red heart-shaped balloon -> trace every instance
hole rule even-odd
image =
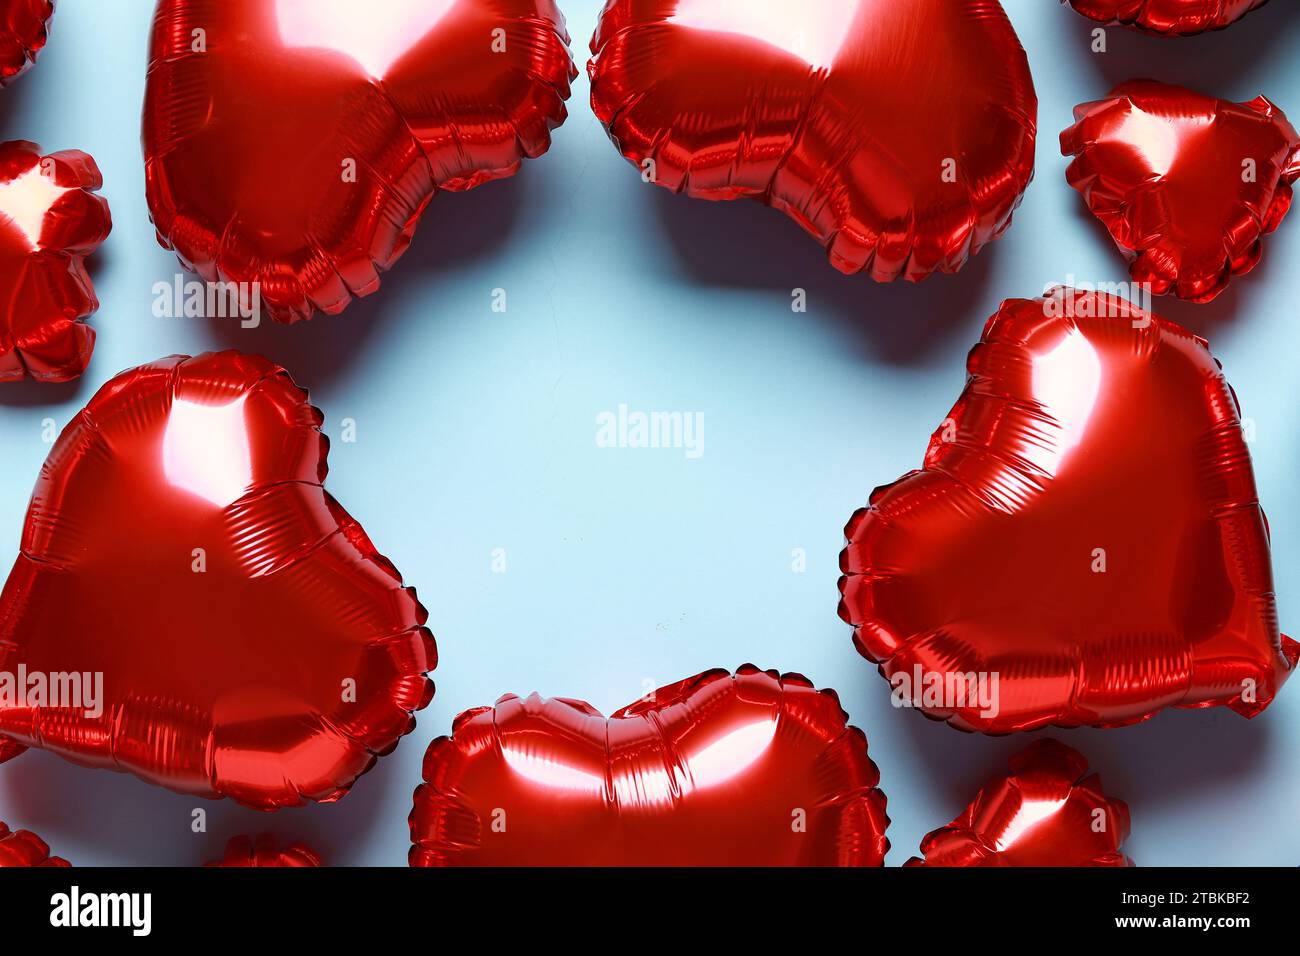
[[[795,5],[779,0],[608,0],[592,44],[592,106],[620,151],[641,169],[644,180],[705,200],[754,197],[786,213],[827,247],[833,265],[847,274],[867,270],[876,280],[920,279],[937,270],[951,273],[1006,227],[1033,173],[1037,102],[1025,54],[997,0],[818,0]]]
[[[47,41],[50,20],[54,13],[54,0],[0,0],[0,88],[30,67]]]
[[[235,837],[228,842],[222,860],[207,862],[204,867],[215,868],[308,868],[321,866],[321,859],[316,852],[301,842],[296,842],[280,847],[272,834],[259,834],[255,841],[246,836]]]
[[[1275,230],[1291,205],[1292,184],[1300,175],[1300,137],[1281,111],[1263,96],[1239,105],[1147,79],[1119,85],[1106,99],[1075,107],[1076,123],[1060,135],[1061,151],[1075,157],[1067,171],[1068,182],[1082,195],[1128,259],[1132,277],[1160,294],[1173,291],[1180,297],[1199,302],[1211,300],[1225,288],[1231,275],[1249,272],[1261,258],[1262,236]]]
[[[35,834],[25,830],[12,831],[0,820],[0,868],[12,867],[16,868],[31,867],[67,867],[71,865],[62,858],[50,856],[48,845]]]
[[[891,681],[895,701],[967,730],[1002,733],[1052,724],[1114,726],[1143,720],[1162,708],[1225,705],[1249,717],[1265,708],[1295,666],[1300,645],[1279,635],[1266,520],[1260,506],[1235,396],[1204,340],[1117,297],[1059,288],[1041,299],[1005,301],[969,358],[967,388],[929,442],[923,468],[877,490],[847,524],[839,614],[854,626],[856,647]]]
[[[1188,35],[1225,28],[1251,11],[1263,6],[1268,0],[1069,0],[1072,7],[1085,16],[1109,25],[1124,25],[1158,35]]]
[[[804,677],[743,666],[733,675],[717,669],[659,690],[607,718],[580,700],[503,697],[494,706],[465,711],[455,721],[452,734],[430,744],[410,820],[412,866],[493,865],[818,865],[879,866],[887,850],[885,801],[863,732],[849,725],[833,691],[817,691]]]
[[[922,858],[911,858],[904,866],[955,867],[1122,867],[1134,865],[1119,850],[1129,833],[1129,815],[1126,803],[1105,797],[1099,775],[1088,775],[1088,761],[1078,752],[1052,739],[1038,740],[1010,760],[1010,773],[991,779],[952,823],[925,836],[920,846]]]
[[[106,239],[112,227],[108,203],[95,192],[102,186],[102,176],[92,157],[74,149],[43,156],[39,145],[24,141],[0,143],[0,290],[0,383],[29,377],[42,382],[63,382],[77,377],[86,369],[96,337],[84,320],[99,307],[84,260]]]
[[[562,17],[553,0],[387,0],[379,6],[336,0],[160,0],[155,17],[143,123],[148,202],[160,239],[206,280],[256,283],[271,316],[285,322],[308,318],[316,308],[332,313],[378,288],[379,276],[406,250],[423,209],[437,189],[460,190],[515,173],[524,157],[539,157],[550,145],[550,130],[563,122],[573,68]]]
[[[105,385],[65,429],[41,470],[24,526],[21,551],[0,598],[0,679],[8,678],[9,694],[0,693],[0,739],[53,751],[80,764],[127,771],[180,792],[235,800],[262,809],[335,799],[415,725],[413,713],[429,702],[436,656],[424,609],[390,562],[378,553],[356,521],[324,490],[328,441],[321,431],[322,417],[284,370],[260,357],[227,352],[169,358],[125,372]]]

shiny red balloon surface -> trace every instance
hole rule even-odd
[[[876,491],[847,524],[839,614],[854,627],[855,646],[890,680],[896,705],[913,706],[960,729],[1001,733],[1051,725],[1113,726],[1144,720],[1162,708],[1225,705],[1249,717],[1265,708],[1295,666],[1300,645],[1279,635],[1267,524],[1259,502],[1235,396],[1203,340],[1118,298],[1058,288],[1042,299],[1005,301],[970,355],[966,390],[930,440],[922,468]]]
[[[103,179],[93,159],[84,152],[69,150],[43,156],[39,145],[24,141],[0,142],[0,383],[29,377],[44,382],[65,382],[82,374],[90,360],[95,338],[94,330],[83,321],[99,307],[85,260],[107,237],[112,227],[107,201],[96,193]]]
[[[35,834],[25,830],[11,831],[4,822],[0,822],[0,868],[13,867],[17,868],[30,867],[67,867],[71,864],[62,858],[50,856],[48,845]]]
[[[780,0],[608,0],[592,43],[592,106],[620,151],[641,169],[644,180],[703,199],[755,198],[783,211],[826,246],[833,266],[849,274],[867,270],[876,280],[920,279],[935,271],[952,272],[1005,228],[1033,173],[1037,102],[1025,52],[996,0],[818,0],[794,4]]]
[[[1051,739],[1038,740],[1010,760],[1010,772],[989,781],[953,823],[928,834],[921,842],[922,858],[911,858],[904,866],[981,867],[1125,867],[1133,863],[1119,851],[1130,830],[1127,804],[1105,797],[1099,775],[1088,775],[1088,762],[1080,753]]]
[[[47,41],[50,20],[54,13],[54,0],[0,0],[0,88],[30,67]]]
[[[207,281],[257,282],[269,314],[283,322],[309,318],[314,309],[338,313],[356,296],[370,294],[410,241],[419,218],[436,189],[462,190],[515,173],[523,158],[540,156],[550,145],[550,130],[562,123],[573,70],[562,17],[553,0],[387,0],[379,4],[331,0],[160,0],[155,16],[143,122],[148,202],[160,239]]]
[[[304,868],[321,866],[321,859],[315,851],[299,841],[280,847],[275,837],[269,834],[259,834],[255,841],[247,836],[233,837],[227,845],[222,860],[207,862],[205,867],[226,868]]]
[[[1251,11],[1264,5],[1268,0],[1069,0],[1072,7],[1085,16],[1103,23],[1130,26],[1146,32],[1162,35],[1188,35],[1225,28]]]
[[[885,801],[863,732],[849,725],[833,691],[818,691],[804,678],[743,666],[733,675],[718,669],[661,689],[607,718],[581,701],[507,695],[494,706],[469,710],[456,719],[452,736],[435,739],[425,756],[423,785],[416,790],[411,822],[413,866],[508,865],[818,865],[879,866],[887,850]]]
[[[1091,211],[1103,222],[1130,263],[1131,276],[1159,294],[1169,292],[1200,303],[1214,298],[1225,288],[1231,275],[1249,272],[1261,257],[1261,237],[1277,228],[1291,205],[1293,182],[1300,177],[1300,137],[1281,111],[1263,96],[1240,105],[1147,79],[1119,85],[1106,99],[1075,107],[1076,123],[1060,135],[1062,153],[1075,156],[1067,171],[1068,182],[1083,195]]]
[[[65,429],[41,470],[24,526],[21,551],[0,597],[0,672],[28,675],[22,697],[0,697],[0,741],[46,749],[88,766],[128,771],[151,783],[206,797],[224,796],[263,809],[337,799],[415,724],[413,713],[428,703],[434,688],[425,675],[437,662],[424,608],[356,522],[324,489],[328,441],[321,431],[322,416],[283,369],[259,357],[225,352],[166,359],[125,372],[105,385]],[[57,695],[54,675],[80,676]],[[36,696],[42,675],[49,690]]]

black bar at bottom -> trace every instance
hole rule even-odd
[[[1015,938],[1020,951],[1034,951],[1034,939],[1065,941],[1100,935],[1151,941],[1192,934],[1226,943],[1261,930],[1276,939],[1295,925],[1300,869],[997,870],[993,869],[773,870],[699,869],[620,870],[190,869],[70,869],[0,869],[0,930],[8,939],[47,933],[127,942],[146,939],[211,944],[224,937],[247,943],[278,941],[300,945],[316,939],[338,946],[348,936],[393,942],[406,937],[444,949],[465,933],[490,933],[493,946],[515,937],[525,943],[548,939],[584,948],[638,950],[683,933],[726,929],[737,940],[750,933],[761,939],[776,927],[814,940],[831,931],[850,932],[864,947],[891,937],[920,944],[942,938],[966,938],[971,945]]]

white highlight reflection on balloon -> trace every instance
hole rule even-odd
[[[356,0],[277,0],[276,13],[280,37],[285,46],[324,48],[342,53],[354,59],[374,78],[383,78],[391,66],[440,21],[459,0],[381,0],[382,11],[377,11]]]
[[[766,718],[743,726],[731,732],[700,750],[689,761],[691,779],[695,787],[701,789],[719,785],[742,773],[766,753],[775,736],[777,724],[775,719]]]
[[[798,27],[791,27],[791,6],[787,0],[680,0],[669,21],[688,28],[746,36],[779,48],[798,57],[814,68],[830,67],[846,37],[857,10],[857,3],[844,0],[804,0],[798,6]]]
[[[1024,456],[1049,474],[1056,475],[1065,456],[1083,439],[1100,391],[1102,368],[1099,357],[1085,335],[1076,328],[1070,328],[1058,344],[1049,351],[1034,355],[1032,362],[1032,395],[1055,427],[1042,446],[1029,446],[1024,451]]]
[[[713,741],[691,755],[683,755],[684,765],[674,765],[671,778],[668,767],[657,765],[648,770],[642,766],[637,773],[616,773],[613,784],[615,802],[622,806],[651,806],[671,802],[674,792],[683,795],[694,790],[703,790],[720,785],[742,773],[766,754],[776,734],[777,722],[774,717],[766,717],[742,726]],[[506,742],[502,748],[504,760],[511,769],[525,778],[550,788],[580,793],[596,794],[605,791],[605,778],[601,775],[577,768],[532,751],[528,747]]]
[[[998,851],[1003,851],[1014,845],[1027,831],[1053,814],[1065,804],[1067,798],[1038,800],[1028,799],[1024,800],[1018,811],[1008,825],[996,839],[995,846]]]
[[[1167,120],[1147,113],[1133,105],[1113,136],[1117,141],[1132,144],[1153,174],[1164,175],[1169,172],[1178,150],[1178,133]]]
[[[603,776],[573,767],[549,757],[535,753],[527,748],[505,743],[502,748],[504,760],[512,770],[527,779],[553,789],[596,794],[604,790],[605,781]]]
[[[224,405],[205,405],[181,399],[173,401],[163,437],[163,464],[165,477],[175,486],[205,499],[223,508],[242,496],[252,481],[251,460],[244,413],[245,394]]]
[[[38,250],[45,216],[54,203],[70,189],[55,184],[51,178],[42,172],[38,165],[9,182],[0,184],[0,220],[7,220],[24,234],[32,251]]]

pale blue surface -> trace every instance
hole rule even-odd
[[[1041,103],[1037,176],[1008,234],[957,276],[885,287],[833,273],[818,247],[782,216],[753,204],[701,204],[646,187],[611,147],[589,109],[584,75],[551,152],[511,181],[435,199],[410,251],[375,294],[337,318],[244,332],[230,320],[154,319],[151,286],[176,274],[175,258],[156,244],[145,206],[138,128],[151,4],[143,0],[61,0],[51,43],[33,72],[0,95],[0,134],[91,151],[104,171],[116,227],[95,263],[100,340],[88,375],[71,387],[0,387],[0,551],[15,551],[30,487],[47,452],[40,423],[48,415],[62,426],[112,373],[166,354],[232,346],[262,352],[287,366],[325,412],[332,437],[345,416],[358,421],[357,444],[333,443],[329,486],[420,592],[441,651],[437,695],[411,735],[339,804],[267,814],[171,794],[124,775],[85,770],[38,752],[0,768],[0,820],[34,829],[77,864],[193,864],[217,855],[229,835],[268,829],[313,843],[332,864],[404,864],[407,817],[425,746],[462,710],[512,691],[583,697],[607,712],[658,684],[745,661],[808,674],[819,686],[833,686],[868,737],[889,798],[891,865],[905,861],[926,831],[951,820],[982,781],[1028,740],[965,735],[888,705],[888,687],[855,652],[834,608],[842,525],[873,488],[918,465],[927,438],[962,387],[964,355],[1002,297],[1037,295],[1048,281],[1126,279],[1121,259],[1065,181],[1055,139],[1074,106],[1133,76],[1151,75],[1243,101],[1262,91],[1300,119],[1300,19],[1292,3],[1277,0],[1226,32],[1172,42],[1111,30],[1108,55],[1088,52],[1089,22],[1045,0],[1012,0],[1007,8],[1029,53]],[[1226,711],[1168,712],[1137,728],[1056,733],[1089,756],[1112,794],[1129,800],[1134,823],[1127,849],[1140,864],[1300,864],[1300,689],[1295,686],[1254,722]],[[1271,520],[1281,616],[1300,631],[1299,376],[1300,223],[1295,213],[1268,242],[1262,265],[1208,307],[1160,300],[1156,309],[1209,337],[1259,434],[1252,450],[1261,494]],[[619,406],[705,413],[705,456],[690,462],[678,451],[599,450],[594,439],[596,413]],[[564,3],[581,62],[600,3]],[[808,314],[790,313],[790,289],[808,289]],[[208,833],[190,834],[190,810],[208,809]],[[508,289],[508,314],[490,311],[493,288]],[[808,549],[807,573],[791,573],[791,549]],[[507,548],[508,573],[492,574],[491,550]]]

